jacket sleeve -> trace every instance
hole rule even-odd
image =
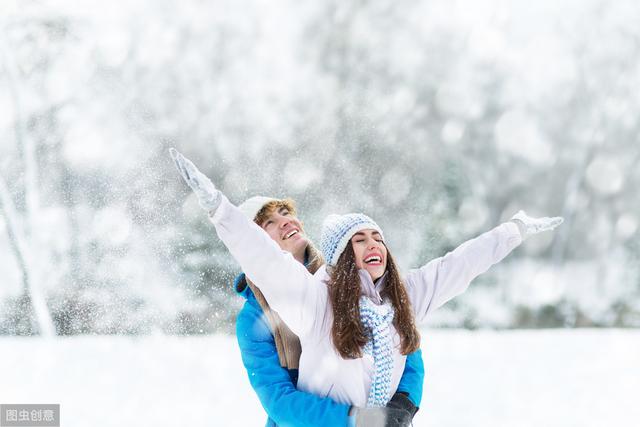
[[[510,252],[522,242],[522,237],[516,224],[512,222],[507,222],[464,243],[444,256],[431,261],[421,268],[410,271],[405,279],[408,295],[414,309],[417,322],[423,322],[428,313],[438,308],[467,289],[471,281],[507,256]]]
[[[425,372],[421,349],[419,349],[407,356],[404,370],[398,386],[397,391],[407,393],[409,398],[414,405],[419,408],[422,400],[423,387]]]
[[[275,310],[294,333],[300,337],[307,335],[325,304],[327,299],[327,289],[322,281],[314,278],[301,263],[297,262],[290,253],[282,250],[269,236],[265,231],[244,216],[239,209],[223,196],[219,207],[210,219],[214,225],[218,235],[247,276],[259,286],[270,306]]]
[[[270,328],[259,310],[245,306],[238,315],[236,326],[237,339],[240,347],[242,360],[247,372],[250,382],[267,414],[280,427],[299,426],[320,426],[324,425],[339,426],[347,426],[349,405],[340,404],[328,398],[324,398],[308,393],[297,390],[287,370],[280,366],[275,343]]]

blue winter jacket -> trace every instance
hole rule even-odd
[[[236,318],[236,334],[241,352],[241,356],[251,384],[269,417],[266,427],[311,426],[317,425],[338,426],[347,426],[350,405],[338,403],[329,398],[320,397],[307,392],[297,391],[298,370],[281,368],[272,329],[259,304],[249,286],[239,289],[239,285],[244,282],[244,274],[240,274],[234,281],[235,290],[247,300]],[[421,350],[417,351],[407,356],[405,369],[397,391],[406,393],[411,401],[419,408],[421,402],[424,373],[424,367]]]

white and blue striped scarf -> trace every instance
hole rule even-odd
[[[364,348],[364,352],[371,355],[374,360],[374,366],[375,370],[367,403],[368,407],[376,407],[385,406],[390,399],[391,389],[391,380],[393,369],[392,342],[390,332],[390,325],[394,317],[394,310],[390,303],[386,303],[382,305],[376,305],[367,296],[362,296],[359,302],[360,314],[360,318],[370,337]]]

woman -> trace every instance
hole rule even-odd
[[[420,350],[407,356],[405,368],[397,390],[385,408],[369,408],[359,411],[356,417],[349,417],[350,405],[296,389],[299,362],[301,351],[299,339],[271,308],[260,290],[260,283],[254,283],[241,273],[233,283],[237,293],[245,298],[245,303],[236,320],[236,334],[243,362],[250,382],[269,418],[266,426],[349,426],[351,421],[357,424],[395,426],[408,425],[420,406],[424,373],[423,363]],[[247,200],[238,207],[246,218],[260,226],[281,249],[288,252],[313,275],[324,263],[322,256],[307,237],[302,221],[298,218],[294,201],[290,199],[279,199],[257,196]]]
[[[182,176],[196,194],[202,207],[207,210],[218,235],[249,277],[259,284],[267,300],[300,339],[302,350],[300,362],[298,388],[357,407],[383,406],[397,388],[407,354],[419,346],[419,336],[414,322],[422,322],[429,313],[465,290],[474,278],[502,259],[521,243],[524,235],[554,228],[562,222],[561,218],[532,219],[521,212],[508,222],[463,244],[453,251],[411,272],[402,281],[384,242],[382,230],[374,221],[362,214],[330,216],[322,227],[321,248],[327,264],[312,275],[288,253],[283,252],[266,233],[242,214],[191,162],[172,149],[171,153]]]

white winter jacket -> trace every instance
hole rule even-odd
[[[248,277],[259,286],[270,305],[300,339],[302,351],[299,367],[298,389],[322,396],[327,396],[338,402],[365,407],[374,373],[373,358],[367,354],[357,359],[343,359],[335,349],[331,340],[332,312],[328,298],[327,282],[330,277],[323,266],[313,276],[289,253],[283,250],[258,226],[249,220],[223,196],[222,202],[210,219],[215,226],[217,233]],[[461,245],[444,256],[431,261],[419,269],[412,270],[403,278],[417,323],[423,322],[427,314],[466,290],[471,281],[501,260],[523,241],[516,224],[507,222]],[[405,366],[405,356],[399,352],[400,338],[394,326],[390,325],[394,346],[394,368],[392,378],[392,395],[397,388]],[[379,298],[380,288],[376,290],[367,271],[361,269],[360,276],[364,295]]]

